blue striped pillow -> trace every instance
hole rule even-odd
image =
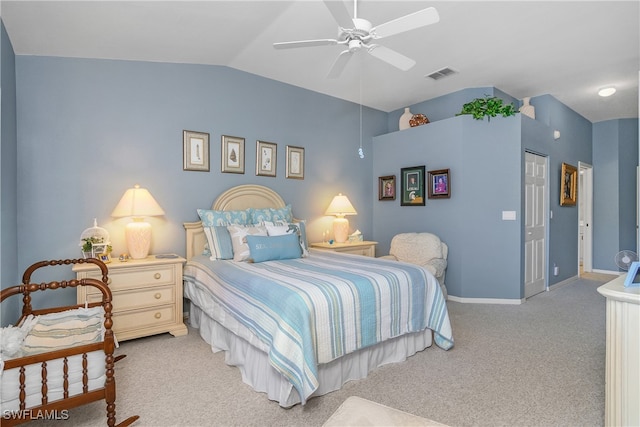
[[[210,260],[227,259],[233,259],[233,252],[232,241],[226,226],[231,225],[246,225],[250,219],[250,209],[223,211],[218,210],[196,209],[201,220],[207,241],[203,255],[210,255]]]

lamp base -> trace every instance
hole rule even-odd
[[[336,243],[345,243],[348,238],[349,226],[349,222],[346,218],[342,217],[336,217],[333,222],[334,239]]]
[[[150,223],[145,222],[141,219],[134,218],[134,222],[127,224],[125,231],[125,237],[130,258],[135,259],[143,259],[147,257],[149,252],[151,241],[151,232],[152,228]]]

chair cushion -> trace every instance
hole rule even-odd
[[[439,237],[430,233],[422,232],[424,233],[401,233],[393,237],[390,248],[390,254],[394,256],[401,261],[415,264],[422,265],[433,259],[444,258],[442,250],[442,245]]]

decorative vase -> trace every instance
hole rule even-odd
[[[533,119],[535,119],[535,107],[531,105],[530,104],[530,97],[527,97],[523,98],[523,104],[519,109],[520,113],[525,115]]]
[[[399,130],[404,130],[410,128],[410,121],[413,116],[413,113],[411,113],[410,108],[406,107],[403,114],[400,116],[399,123]]]
[[[429,123],[429,119],[423,114],[416,114],[414,115],[413,115],[409,122],[410,126],[413,127],[424,125]]]

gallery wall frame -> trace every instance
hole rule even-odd
[[[561,167],[560,186],[560,206],[575,206],[577,199],[577,168],[569,164],[563,162]]]
[[[451,186],[450,177],[450,173],[449,169],[442,169],[438,170],[428,171],[428,198],[431,199],[446,198],[450,198],[450,184]]]
[[[199,132],[187,130],[183,130],[183,170],[188,171],[198,171],[209,172],[210,168],[209,161],[210,157],[209,152],[209,133]]]
[[[425,206],[425,165],[421,166],[417,166],[402,168],[401,171],[401,189],[400,193],[401,197],[401,206]]]
[[[304,179],[304,173],[305,149],[302,147],[286,145],[286,178],[297,179]]]
[[[379,194],[379,201],[391,201],[396,199],[396,175],[390,175],[388,176],[382,176],[378,178]]]
[[[256,143],[256,176],[263,176],[276,177],[277,157],[277,145],[278,144],[259,140]]]
[[[240,137],[222,135],[221,139],[222,141],[221,147],[222,151],[221,156],[221,171],[224,173],[233,173],[244,174],[245,170],[244,159],[245,161],[245,139]]]

